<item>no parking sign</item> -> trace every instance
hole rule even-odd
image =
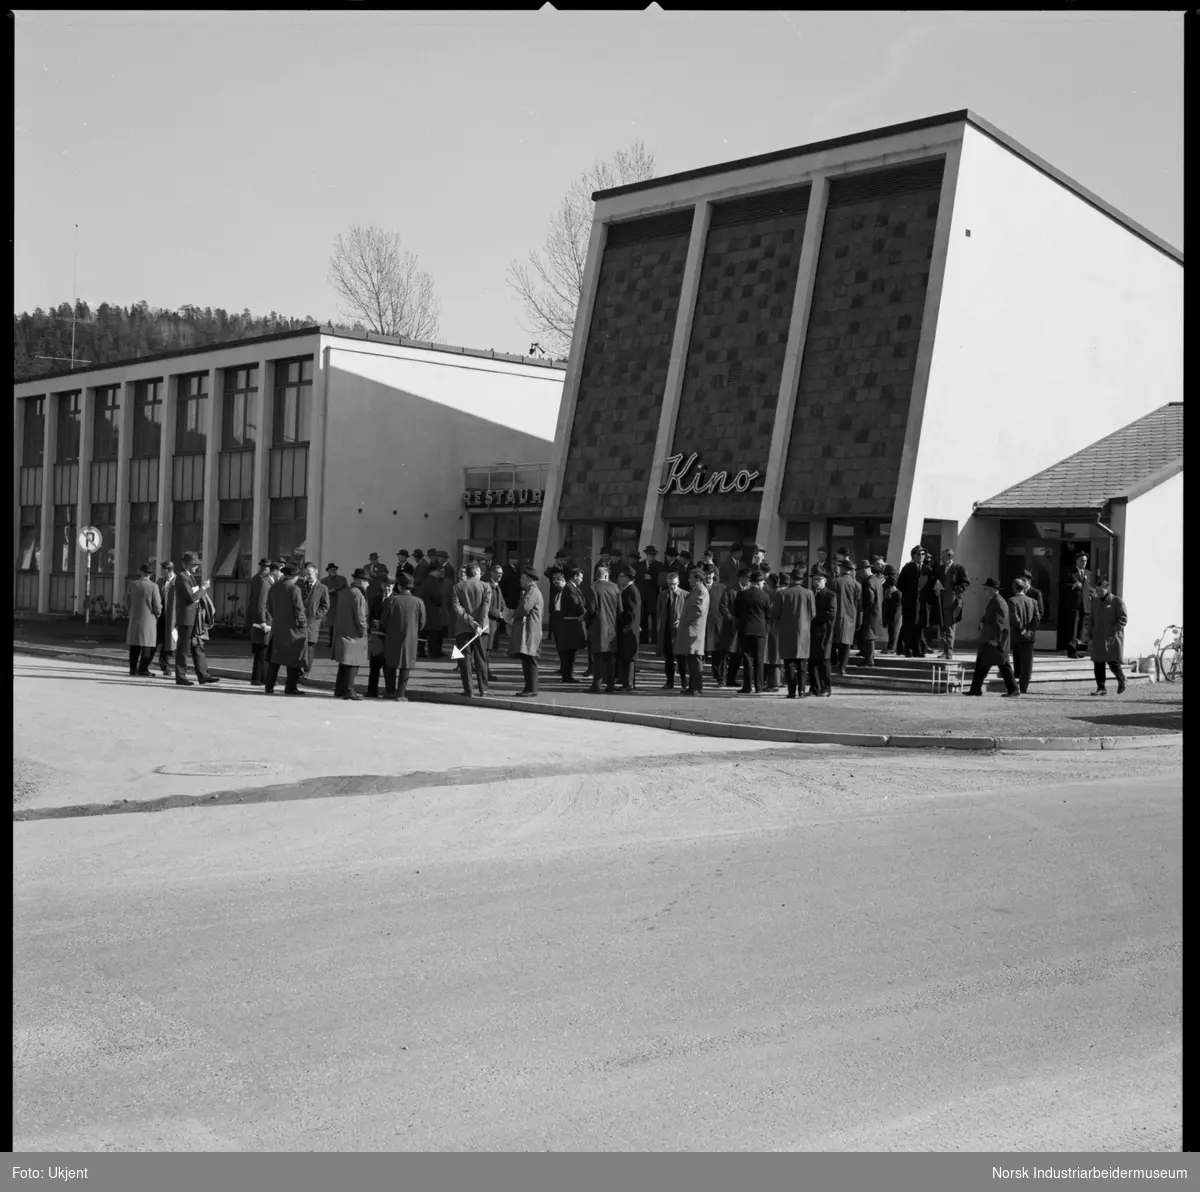
[[[103,541],[103,536],[97,528],[89,525],[82,528],[78,536],[78,543],[81,549],[90,555],[101,548]]]

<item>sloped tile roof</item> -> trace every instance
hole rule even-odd
[[[1183,469],[1183,402],[1165,405],[976,506],[975,513],[982,516],[1058,510],[1071,511],[1100,510],[1113,498],[1134,497]]]

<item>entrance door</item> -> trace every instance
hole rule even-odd
[[[708,548],[713,552],[713,560],[724,583],[732,582],[730,575],[733,561],[732,551],[754,543],[757,527],[757,521],[742,520],[727,522],[711,522],[709,526]],[[749,557],[744,556],[743,565],[749,565]]]

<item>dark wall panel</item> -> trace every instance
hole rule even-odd
[[[611,227],[599,271],[595,301],[582,363],[576,409],[570,435],[558,516],[563,519],[642,519],[691,229],[692,209],[670,215]]]
[[[765,473],[794,298],[810,187],[716,205],[704,255],[672,451],[687,458],[695,451],[706,474],[725,470],[731,479],[742,468]],[[668,495],[663,502],[667,520],[692,518],[753,519],[758,516],[762,493],[751,491],[744,494]]]
[[[780,503],[783,516],[830,515],[885,518],[891,516],[898,479],[940,195],[942,164],[941,159],[831,184]]]

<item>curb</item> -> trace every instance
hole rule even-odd
[[[470,698],[454,693],[409,688],[408,701],[492,708],[509,711],[648,727],[693,735],[795,744],[830,745],[867,748],[942,749],[977,752],[1015,751],[1089,751],[1182,746],[1183,732],[1119,737],[990,737],[978,736],[888,735],[809,730],[720,722],[614,709],[537,703],[500,697]],[[108,658],[91,656],[80,651],[22,643],[13,645],[14,653],[90,662],[116,668],[122,664]],[[245,673],[211,665],[210,672],[221,679],[246,680]],[[311,689],[333,690],[333,682],[316,679],[305,683]]]

